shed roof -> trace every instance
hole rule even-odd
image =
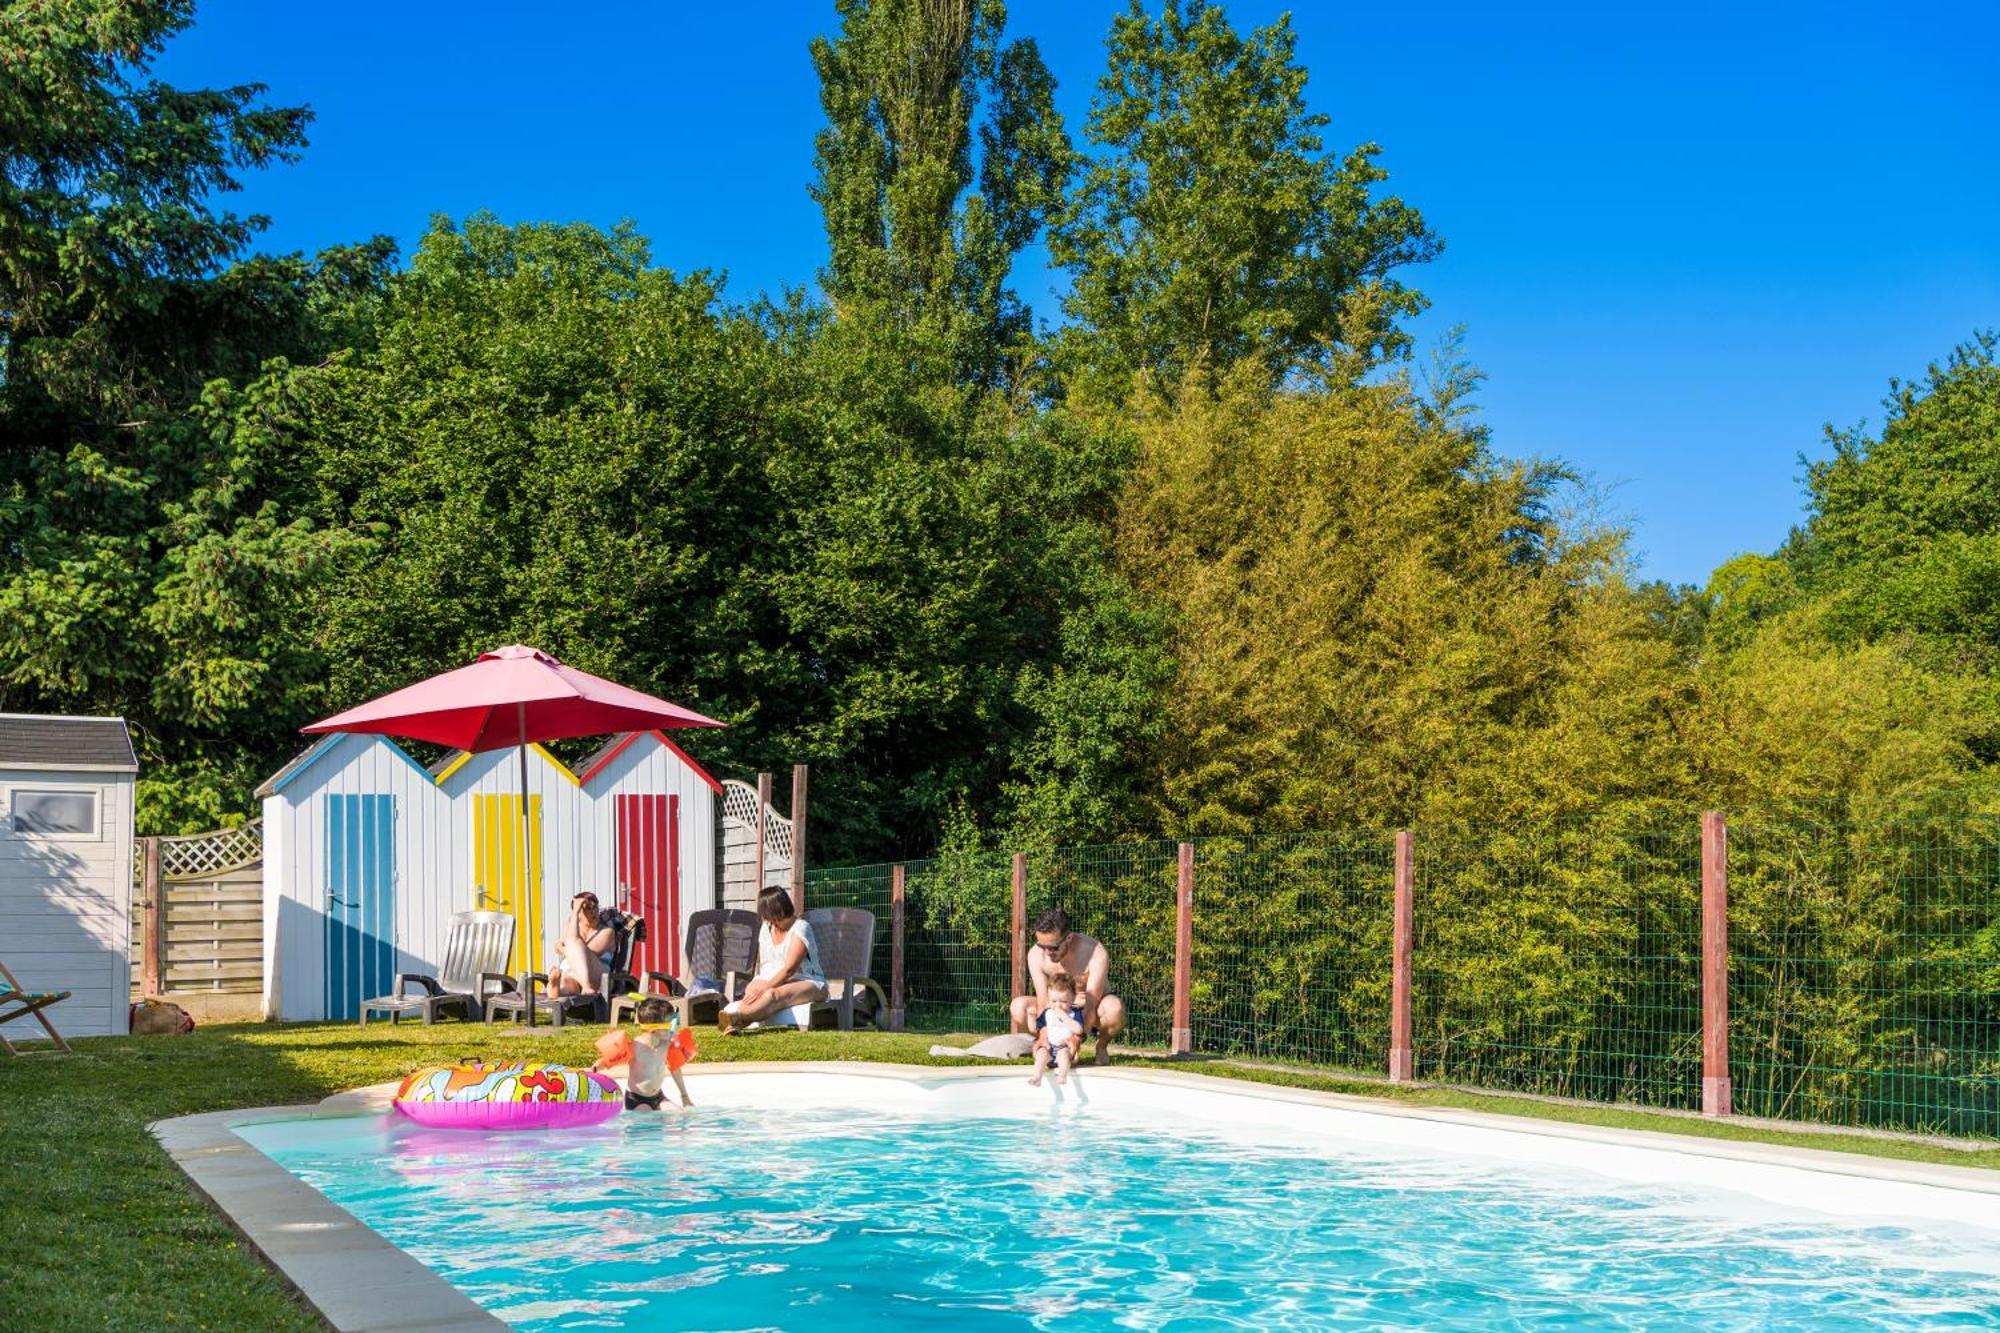
[[[586,759],[577,770],[579,782],[586,785],[619,754],[636,741],[644,737],[655,739],[673,754],[719,796],[723,786],[662,731],[655,729],[645,731],[619,733],[612,736]]]
[[[137,773],[138,766],[127,727],[123,718],[19,714],[0,714],[0,767],[58,771],[92,771]]]
[[[419,772],[426,772],[423,766],[391,738],[367,733],[328,733],[319,737],[290,761],[256,788],[254,794],[259,799],[268,798],[281,790],[322,757],[350,738],[384,745],[394,754]]]

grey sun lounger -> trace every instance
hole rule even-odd
[[[515,921],[510,913],[466,910],[449,917],[444,958],[438,974],[397,973],[394,994],[364,1000],[358,1021],[365,1026],[371,1012],[387,1013],[394,1024],[405,1013],[419,1013],[426,1026],[451,1009],[467,1020],[482,1016],[490,985],[506,991],[515,985],[505,972],[514,939]]]
[[[628,916],[629,926],[616,930],[611,963],[602,971],[597,989],[559,995],[547,990],[549,974],[540,972],[523,974],[509,990],[486,998],[486,1022],[492,1022],[498,1014],[509,1013],[521,1017],[526,1025],[533,1028],[538,1007],[547,1009],[553,1026],[561,1029],[572,1016],[603,1022],[612,1022],[618,1000],[637,988],[639,981],[629,970],[637,943],[647,938],[644,917]]]
[[[882,986],[871,978],[875,930],[875,914],[860,908],[817,908],[807,910],[806,917],[816,942],[820,964],[827,978],[828,998],[813,1005],[812,1014],[832,1012],[841,1031],[852,1031],[857,1014],[878,1026],[889,1005]]]
[[[739,997],[757,969],[759,920],[754,912],[741,909],[706,909],[689,914],[684,951],[686,972],[681,978],[650,970],[639,979],[650,994],[670,999],[680,1014],[683,1028],[714,1021],[722,1006]],[[613,1000],[614,1015],[631,1002]]]

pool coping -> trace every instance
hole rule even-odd
[[[342,1333],[387,1333],[420,1329],[459,1333],[508,1327],[439,1275],[371,1229],[232,1131],[241,1124],[351,1117],[388,1111],[397,1083],[380,1083],[330,1096],[317,1103],[205,1113],[155,1122],[150,1130],[194,1186],[304,1301]],[[1897,1161],[1821,1149],[1700,1138],[1663,1131],[1607,1128],[1452,1108],[1413,1105],[1364,1096],[1215,1078],[1196,1072],[1111,1067],[1089,1070],[1089,1078],[1136,1082],[1518,1134],[1648,1149],[2000,1196],[2000,1173],[1984,1168]],[[931,1083],[1021,1078],[1018,1067],[945,1067],[857,1061],[744,1061],[703,1066],[700,1081],[742,1075],[817,1073]]]

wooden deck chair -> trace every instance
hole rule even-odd
[[[0,1023],[32,1016],[47,1033],[56,1051],[70,1052],[71,1048],[50,1021],[44,1010],[70,996],[70,991],[29,991],[22,987],[13,973],[0,962]],[[0,1043],[11,1057],[23,1053],[1,1034]]]
[[[812,1006],[812,1015],[832,1012],[841,1031],[852,1031],[857,1013],[879,1027],[880,1017],[888,1009],[887,995],[871,976],[875,929],[875,914],[860,908],[819,908],[807,910],[806,919],[812,930],[821,967],[827,978],[828,998]]]
[[[456,1010],[467,1020],[483,1014],[490,987],[504,990],[514,987],[514,980],[504,972],[513,944],[515,921],[510,913],[487,911],[456,912],[449,918],[444,958],[439,974],[397,973],[392,994],[363,1001],[359,1021],[365,1026],[371,1011],[387,1013],[393,1025],[405,1013],[418,1012],[427,1026],[446,1010]]]
[[[671,998],[685,1028],[712,1021],[722,1006],[739,996],[757,969],[759,921],[754,912],[740,909],[707,909],[690,913],[687,926],[683,976],[677,977],[651,970],[640,978],[645,993]],[[611,1022],[636,1005],[629,995],[613,999]]]

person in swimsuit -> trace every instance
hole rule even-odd
[[[718,1026],[726,1036],[754,1022],[759,1022],[796,1006],[814,1003],[827,998],[826,981],[810,924],[798,916],[789,891],[772,885],[759,894],[757,911],[760,918],[758,971],[739,999],[724,1006],[718,1016]]]
[[[1026,957],[1032,994],[1015,998],[1010,1008],[1010,1032],[1033,1033],[1036,1019],[1049,1005],[1049,980],[1060,971],[1081,981],[1080,1002],[1085,1033],[1095,1038],[1094,1062],[1100,1066],[1109,1063],[1108,1046],[1123,1033],[1127,1017],[1120,997],[1107,992],[1109,955],[1096,938],[1072,931],[1066,911],[1054,906],[1043,911],[1033,922],[1033,944]]]
[[[604,971],[615,958],[617,932],[623,914],[601,910],[597,896],[585,890],[574,896],[556,947],[558,958],[548,971],[548,987],[550,995],[576,995],[598,988]]]
[[[670,1077],[676,1087],[682,1108],[693,1107],[681,1072],[669,1059],[669,1047],[672,1041],[675,1015],[672,1005],[664,998],[646,997],[635,1007],[634,1016],[642,1033],[632,1041],[624,1101],[625,1110],[661,1110],[664,1098],[664,1081]]]
[[[1078,987],[1075,979],[1065,972],[1057,972],[1048,979],[1048,1004],[1036,1018],[1036,1042],[1033,1055],[1034,1070],[1029,1080],[1030,1086],[1041,1086],[1046,1070],[1052,1065],[1058,1070],[1058,1084],[1067,1084],[1085,1032],[1082,1006],[1076,1002]]]

